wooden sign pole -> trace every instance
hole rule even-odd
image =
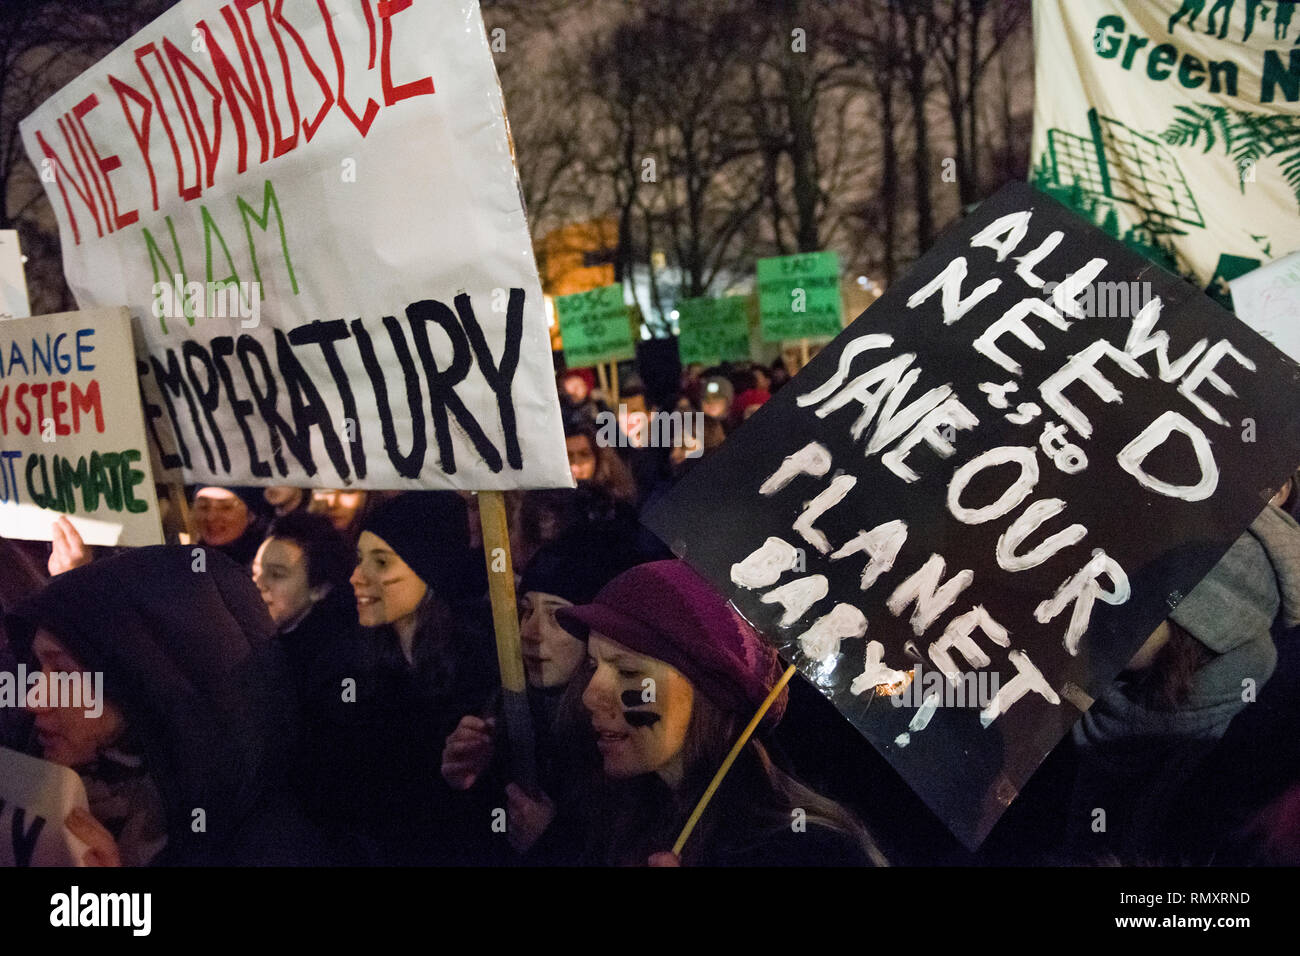
[[[748,741],[765,715],[796,671],[795,665],[790,665],[783,674],[740,735],[714,776],[683,828],[672,849],[672,853],[679,857],[686,842],[713,796],[741,751]]]
[[[610,403],[612,407],[616,409],[619,403],[619,385],[618,364],[616,361],[610,363]]]
[[[181,530],[178,535],[178,543],[185,545],[192,543],[195,539],[195,533],[193,527],[191,514],[182,485],[177,483],[167,483],[168,499],[171,506],[175,511]]]
[[[503,689],[503,712],[512,778],[529,794],[537,793],[535,746],[521,647],[515,586],[504,497],[502,491],[481,491],[477,493],[484,551],[487,566],[498,661]]]

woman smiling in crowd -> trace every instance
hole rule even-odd
[[[603,766],[585,799],[568,807],[532,851],[538,861],[620,865],[863,865],[885,863],[861,826],[841,807],[797,782],[773,764],[758,734],[745,746],[678,859],[667,851],[739,733],[773,687],[780,674],[779,659],[750,626],[696,573],[679,561],[660,561],[631,568],[602,589],[591,604],[557,610],[558,622],[587,643],[586,684],[582,700]],[[515,787],[510,800],[511,825],[540,832],[555,811],[548,801],[532,801]],[[765,717],[760,734],[778,722],[787,700],[784,691]]]
[[[196,489],[193,506],[193,516],[199,543],[221,551],[247,569],[263,538],[266,517],[270,508],[260,488],[240,487],[227,488],[204,486]]]
[[[315,791],[314,814],[332,833],[357,838],[348,851],[360,862],[426,864],[473,862],[484,849],[480,841],[491,838],[488,816],[470,821],[473,805],[446,786],[439,773],[442,743],[463,714],[483,712],[498,682],[489,617],[480,599],[483,561],[469,549],[466,507],[456,492],[405,493],[385,503],[369,516],[357,542],[357,564],[351,579],[361,631],[354,658],[330,660],[334,675],[320,679],[321,686],[332,686],[335,699],[307,763],[318,779],[304,782],[303,791]],[[340,685],[347,689],[350,677],[356,702],[338,702]]]

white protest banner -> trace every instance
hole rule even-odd
[[[0,230],[0,320],[12,318],[22,318],[31,315],[22,257],[17,230]]]
[[[87,796],[80,777],[71,769],[0,746],[0,867],[57,866],[78,866],[88,847],[62,825],[69,813],[76,808],[88,810]]]
[[[1234,309],[1237,316],[1295,360],[1300,363],[1300,252],[1295,252],[1233,280],[1231,286]]]
[[[1034,0],[1036,95],[1032,155],[1034,184],[1142,254],[1189,279],[1226,306],[1230,280],[1300,246],[1300,48],[1295,47],[1300,21],[1290,22],[1291,4],[1192,0]]]
[[[197,482],[371,488],[461,488],[570,487],[544,311],[499,89],[478,5],[474,0],[307,0],[213,3],[183,0],[33,113],[20,126],[27,151],[43,178],[60,225],[67,279],[82,306],[125,302],[135,319],[147,423],[162,467]]]
[[[135,367],[130,318],[125,307],[56,314],[0,323],[0,536],[51,541],[53,521],[66,513],[87,544],[137,546],[163,543],[163,539],[137,384],[130,371]]]

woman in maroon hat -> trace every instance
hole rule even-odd
[[[681,561],[669,560],[640,565],[612,580],[590,604],[557,610],[559,622],[587,644],[586,685],[582,698],[603,770],[580,805],[564,811],[534,849],[535,859],[605,865],[883,865],[885,861],[859,823],[842,807],[802,785],[774,765],[759,737],[779,721],[787,699],[783,690],[759,730],[742,751],[685,846],[680,859],[668,853],[689,814],[740,733],[777,682],[782,670],[777,655],[708,583]],[[535,830],[552,812],[549,804],[534,802],[512,787],[509,811],[512,824]]]

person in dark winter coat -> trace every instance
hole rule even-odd
[[[667,851],[742,729],[774,687],[782,670],[777,655],[704,579],[681,561],[667,560],[636,566],[605,585],[591,604],[556,611],[560,624],[587,643],[586,686],[581,699],[591,724],[584,745],[596,744],[602,763],[583,800],[573,804],[581,813],[544,826],[555,809],[515,791],[509,804],[510,825],[543,834],[532,850],[533,861],[618,865],[866,865],[885,862],[862,827],[843,808],[803,786],[773,764],[758,734],[746,744],[679,857]],[[764,718],[764,729],[776,725],[788,699],[784,689]]]
[[[340,660],[355,659],[361,647],[355,600],[347,583],[354,563],[350,547],[326,517],[299,511],[275,519],[253,562],[253,578],[276,626],[277,640],[285,650],[301,708],[304,739],[301,761],[312,761],[308,749],[317,738],[316,730],[331,702],[340,698],[340,686],[331,682]],[[302,763],[298,763],[294,782],[301,781]]]
[[[572,737],[576,729],[570,726],[577,708],[564,705],[581,694],[582,688],[570,686],[586,655],[586,645],[561,627],[555,617],[557,609],[591,602],[604,585],[641,559],[632,546],[638,522],[630,508],[589,490],[576,493],[585,501],[573,523],[555,540],[543,546],[530,561],[517,588],[520,610],[520,635],[540,784],[544,791],[563,801],[580,770],[573,765],[571,749],[560,744]],[[488,718],[473,714],[463,717],[443,749],[442,776],[455,790],[467,790],[485,776],[492,778],[483,784],[496,790],[508,782],[508,768],[493,763],[496,729],[503,726],[499,715]]]
[[[294,741],[294,702],[281,653],[272,641],[272,624],[246,571],[214,549],[159,546],[136,549],[56,576],[46,588],[16,607],[5,622],[16,652],[49,672],[76,670],[103,673],[104,713],[90,718],[79,707],[34,707],[37,753],[79,771],[90,799],[90,817],[69,822],[69,827],[90,844],[94,862],[102,864],[228,865],[318,863],[315,838],[286,796],[280,769]]]
[[[318,665],[319,684],[328,694],[318,699],[314,766],[302,787],[314,795],[311,812],[344,845],[348,861],[385,864],[456,864],[481,862],[493,841],[491,809],[448,787],[439,773],[442,744],[462,714],[484,712],[499,682],[490,617],[483,600],[483,560],[469,548],[466,506],[455,492],[418,492],[399,495],[370,514],[357,542],[358,563],[351,579],[361,631],[355,653],[329,654]]]
[[[253,578],[282,639],[297,662],[307,665],[313,653],[311,643],[313,638],[336,632],[354,635],[356,626],[355,603],[347,585],[353,565],[351,550],[341,535],[324,516],[293,511],[273,522],[253,561]]]

